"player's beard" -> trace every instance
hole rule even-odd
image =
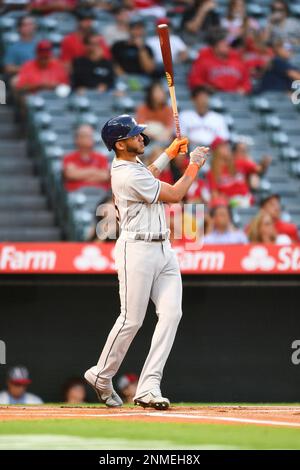
[[[144,144],[140,143],[139,144],[135,146],[127,145],[127,151],[128,153],[132,153],[136,155],[143,155],[144,153]]]

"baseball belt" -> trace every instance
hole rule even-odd
[[[143,232],[134,232],[124,231],[124,229],[121,233],[120,238],[123,239],[139,240],[146,241],[156,241],[158,242],[163,241],[169,239],[170,231],[171,230],[167,230],[167,231],[163,233]]]

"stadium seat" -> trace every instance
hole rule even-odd
[[[25,242],[29,241],[32,242],[42,242],[57,241],[61,240],[61,230],[56,227],[52,227],[40,228],[28,226],[23,226],[21,231],[20,227],[0,228],[0,241],[5,241],[16,242],[20,241]]]
[[[286,180],[286,170],[284,166],[281,163],[277,164],[273,161],[271,165],[270,165],[265,173],[267,179],[271,182],[275,181],[276,182],[285,182]]]
[[[245,118],[234,119],[233,126],[234,130],[238,133],[242,133],[252,135],[254,134],[257,128],[257,121],[255,117],[248,115],[249,116],[245,116]]]
[[[296,148],[289,146],[281,148],[279,154],[281,159],[284,160],[289,160],[293,161],[298,160],[300,159],[300,153]]]
[[[299,184],[296,184],[296,181],[286,178],[286,180],[282,182],[273,182],[272,187],[272,191],[270,192],[283,196],[296,198],[299,194]]]
[[[260,121],[262,129],[273,130],[279,130],[281,127],[281,121],[279,117],[275,114],[267,114],[261,116],[261,121]]]
[[[261,96],[259,97],[255,97],[251,99],[250,103],[251,107],[253,110],[262,114],[265,113],[269,113],[273,111],[273,107],[271,106],[270,101],[266,98]]]
[[[300,123],[300,118],[296,117],[299,119],[286,119],[282,120],[281,125],[281,129],[289,135],[298,135],[299,137]]]
[[[265,6],[257,3],[253,3],[249,2],[248,4],[247,2],[247,12],[249,16],[260,19],[266,17],[269,11],[268,7]]]
[[[70,103],[70,108],[76,111],[77,112],[86,112],[90,110],[90,102],[89,98],[85,95],[78,95],[74,94],[71,98]]]
[[[133,113],[135,112],[136,104],[134,100],[130,97],[128,96],[124,96],[122,97],[115,97],[113,101],[113,110],[118,113],[121,114],[125,113],[123,114]]]
[[[274,145],[281,147],[286,146],[288,143],[289,145],[289,136],[284,132],[273,132],[271,135],[271,140]]]
[[[99,120],[97,116],[97,115],[92,112],[88,112],[84,113],[81,113],[77,116],[76,121],[76,126],[82,125],[83,124],[87,124],[93,127],[93,128],[97,128],[99,124]]]
[[[87,239],[88,231],[92,224],[95,218],[91,212],[84,210],[75,210],[72,214],[72,221],[68,224],[69,233],[69,237],[76,240],[83,241]]]
[[[290,14],[295,17],[300,18],[300,3],[290,3],[289,6]]]

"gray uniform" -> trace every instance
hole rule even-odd
[[[154,302],[158,319],[147,358],[141,373],[135,398],[139,398],[151,392],[156,396],[161,394],[160,385],[164,367],[173,344],[179,322],[182,315],[182,283],[178,261],[169,241],[169,231],[166,224],[164,205],[158,200],[161,184],[138,158],[136,163],[114,158],[111,169],[112,188],[116,209],[118,214],[121,233],[115,248],[115,261],[118,274],[121,311],[108,337],[95,370],[98,377],[96,384],[106,386],[111,383],[112,377],[116,374],[132,341],[143,322],[150,297]]]

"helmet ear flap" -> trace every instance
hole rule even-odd
[[[142,133],[141,134],[144,140],[144,145],[146,146],[150,143],[150,139],[146,134]]]

